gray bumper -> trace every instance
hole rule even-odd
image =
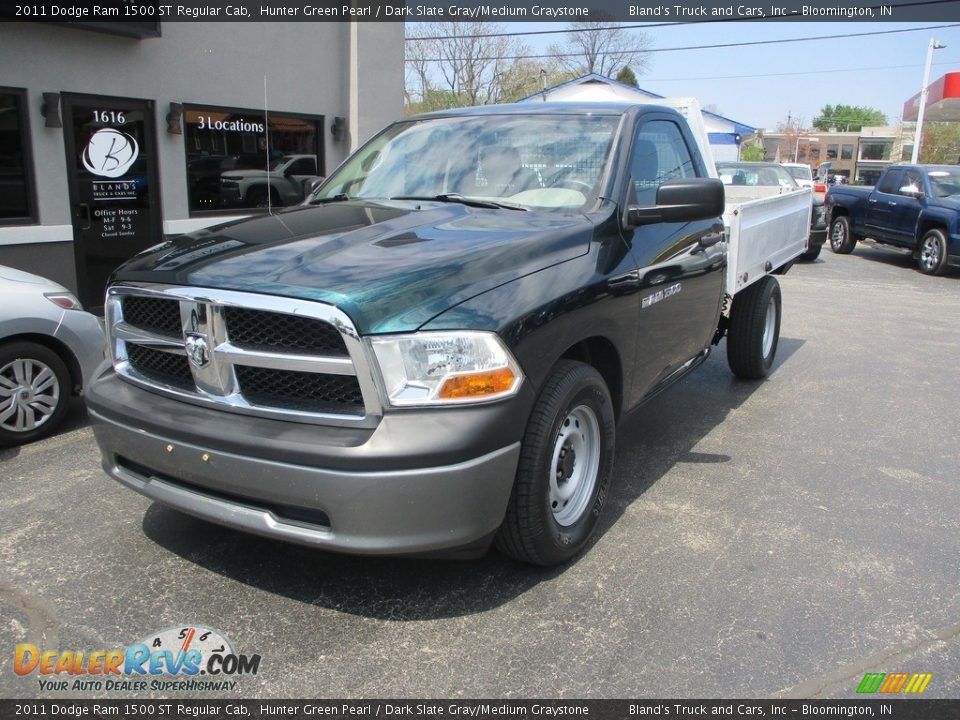
[[[87,404],[106,472],[121,483],[158,502],[222,525],[279,539],[342,552],[365,554],[416,554],[463,548],[488,538],[502,523],[518,462],[520,443],[514,438],[498,447],[461,448],[451,463],[449,454],[421,454],[422,468],[384,456],[390,442],[408,449],[411,437],[432,437],[436,445],[450,449],[432,414],[404,413],[402,417],[383,418],[379,427],[352,447],[330,447],[327,428],[305,425],[290,431],[312,433],[312,452],[265,453],[278,421],[242,418],[176,402],[189,427],[233,429],[239,442],[230,447],[195,432],[184,436],[181,426],[156,427],[157,423],[136,422],[114,410],[112,401],[138,401],[153,407],[153,417],[162,416],[170,400],[131,387],[109,376],[94,384]],[[362,469],[354,469],[336,450],[362,460]],[[485,425],[511,410],[484,411]],[[459,431],[469,434],[479,429],[466,421]],[[454,429],[458,425],[455,408],[448,419]]]

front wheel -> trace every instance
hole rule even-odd
[[[765,276],[736,295],[733,301],[727,343],[727,358],[730,369],[736,376],[746,379],[761,379],[768,374],[773,364],[778,344],[781,319],[781,291],[778,281],[771,276]]]
[[[835,218],[831,224],[830,235],[830,242],[831,250],[837,254],[848,254],[852,252],[856,245],[857,241],[852,233],[848,216],[842,215]]]
[[[524,435],[517,473],[504,521],[494,541],[501,552],[523,562],[545,566],[557,565],[567,561],[579,553],[591,537],[608,494],[611,480],[615,439],[615,421],[611,398],[603,378],[593,367],[579,362],[560,360],[535,403]]]
[[[41,438],[53,432],[63,419],[68,407],[71,385],[69,372],[63,360],[49,348],[30,342],[14,342],[0,348],[0,446],[26,443]]]
[[[921,272],[930,275],[942,275],[947,269],[947,246],[945,233],[938,229],[932,229],[925,234],[920,243],[918,263]]]

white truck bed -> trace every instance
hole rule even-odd
[[[727,294],[731,296],[805,252],[809,232],[812,207],[812,190],[806,188],[781,194],[778,187],[746,187],[729,185],[725,187],[726,201],[724,220],[728,245],[728,263],[725,284]],[[671,107],[681,113],[687,120],[696,139],[710,177],[718,177],[699,103],[695,98],[665,98],[650,101],[649,104]]]
[[[757,280],[795,258],[805,251],[810,229],[810,219],[812,208],[812,191],[808,188],[780,194],[777,188],[747,188],[727,186],[724,219],[728,245],[728,262],[725,286],[727,294],[732,296]],[[777,194],[751,198],[745,191],[771,191]]]

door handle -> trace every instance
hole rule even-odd
[[[875,199],[870,199],[867,201],[871,204],[876,204],[878,201]]]
[[[82,230],[89,230],[92,224],[92,218],[89,205],[85,203],[81,203],[77,205],[77,218],[86,223],[79,228]]]
[[[892,201],[888,201],[888,205],[891,207],[895,207],[899,204],[896,202]]]

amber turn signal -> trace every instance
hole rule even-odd
[[[446,378],[438,393],[437,397],[443,399],[456,399],[479,398],[509,392],[513,387],[516,377],[513,371],[508,366],[493,370],[474,372]]]

